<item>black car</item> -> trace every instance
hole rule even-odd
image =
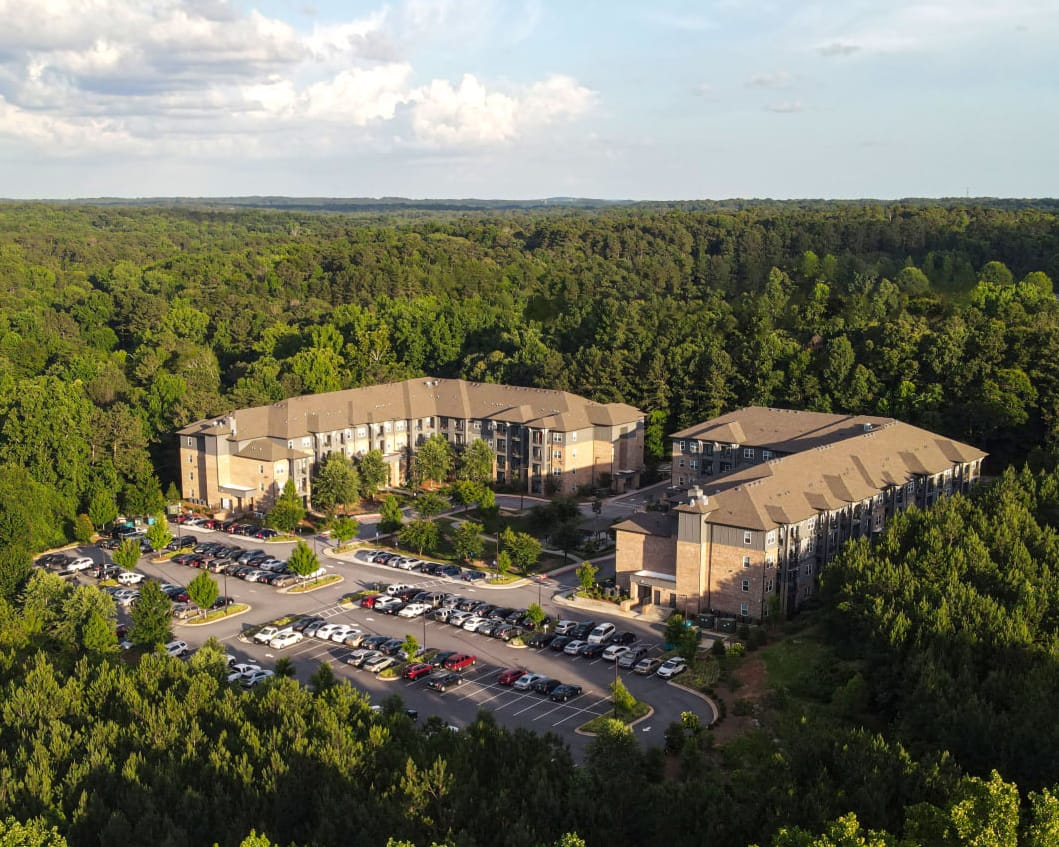
[[[567,644],[576,639],[568,635],[561,635],[554,638],[548,645],[553,651],[562,652]]]
[[[422,565],[420,569],[422,573],[429,575],[436,576],[441,575],[442,565],[435,563],[431,563],[427,562]]]
[[[234,598],[223,596],[219,596],[209,608],[210,611],[221,609],[234,604],[235,602]]]
[[[448,689],[461,685],[464,681],[464,677],[457,673],[453,672],[449,672],[431,678],[427,683],[427,686],[432,689],[443,693]]]
[[[562,684],[557,686],[553,690],[549,692],[549,697],[552,701],[561,702],[565,702],[582,694],[583,690],[581,686],[570,684]]]
[[[548,678],[546,677],[536,681],[531,686],[533,691],[540,694],[549,695],[562,684],[559,680]]]
[[[394,656],[401,650],[404,645],[404,640],[397,638],[390,638],[376,648],[385,655],[390,656]]]
[[[300,619],[292,625],[293,631],[302,632],[308,627],[313,624],[322,624],[326,621],[323,618],[310,616]]]
[[[384,644],[392,640],[390,636],[382,635],[375,635],[364,639],[361,643],[360,647],[372,650],[378,650]]]
[[[503,624],[497,632],[494,632],[494,637],[497,637],[506,642],[508,642],[517,637],[521,637],[524,633],[523,629],[517,626],[510,624]]]
[[[446,565],[441,568],[439,576],[440,575],[451,577],[458,577],[462,571],[458,566],[452,565]]]
[[[94,577],[101,580],[115,578],[120,574],[121,570],[120,566],[113,564],[107,564],[103,565],[97,565],[92,572]]]
[[[586,644],[579,650],[579,655],[585,658],[592,659],[599,658],[609,645],[602,643],[597,644]]]
[[[451,657],[457,654],[458,651],[450,651],[440,651],[429,659],[423,660],[435,667],[442,667],[445,661]]]
[[[527,642],[529,647],[540,648],[548,647],[558,636],[554,633],[544,633],[543,632],[535,635]]]
[[[574,640],[585,640],[591,632],[596,628],[598,622],[588,621],[579,624],[570,634]]]
[[[620,645],[627,646],[633,644],[637,639],[636,634],[628,631],[623,631],[618,633],[611,639],[610,643]]]

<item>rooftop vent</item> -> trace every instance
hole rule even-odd
[[[873,425],[869,422],[867,422],[863,424],[863,431],[866,432],[871,432],[873,428]]]

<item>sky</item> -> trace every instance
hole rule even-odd
[[[0,0],[0,197],[35,198],[286,195],[290,196],[526,199],[561,196],[635,200],[980,196],[1058,197],[1059,180],[1059,0],[391,0]]]

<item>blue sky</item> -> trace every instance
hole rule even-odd
[[[293,195],[528,198],[550,196],[658,199],[748,197],[1059,196],[1059,11],[1054,0],[721,0],[693,2],[598,0],[357,0],[0,0],[0,197]]]

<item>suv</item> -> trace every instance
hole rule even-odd
[[[588,643],[593,644],[600,644],[605,643],[613,637],[616,631],[615,625],[608,622],[604,622],[595,627],[589,634],[587,638]]]
[[[188,652],[188,646],[186,642],[181,640],[175,640],[166,644],[164,648],[167,655],[173,657],[179,657]]]

